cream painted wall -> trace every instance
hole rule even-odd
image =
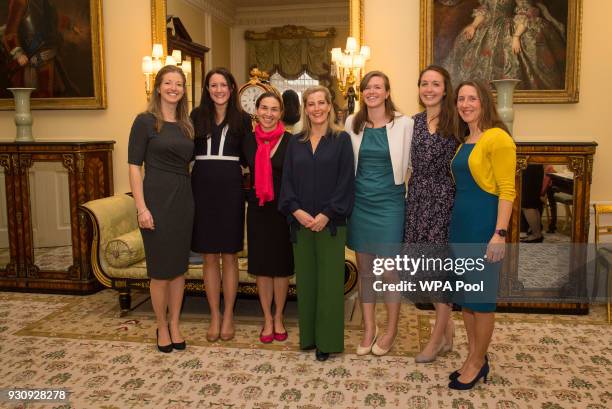
[[[611,127],[607,120],[612,116],[612,82],[608,78],[612,70],[612,48],[603,44],[607,39],[612,38],[612,26],[609,22],[609,17],[612,13],[612,1],[584,0],[582,35],[582,52],[580,86],[580,102],[576,104],[516,104],[514,128],[516,139],[520,141],[596,141],[599,145],[595,156],[593,182],[591,193],[591,201],[612,201],[612,135]],[[389,75],[392,85],[392,93],[394,100],[405,113],[412,114],[418,110],[417,89],[416,84],[419,66],[419,0],[387,0],[383,3],[375,0],[365,0],[365,29],[364,42],[372,48],[372,57],[367,66],[367,70],[378,69],[383,70]]]
[[[144,90],[144,80],[141,70],[142,56],[150,54],[151,50],[150,15],[150,0],[104,0],[103,5],[106,83],[109,107],[105,110],[59,110],[33,111],[34,124],[33,132],[37,140],[59,139],[116,140],[113,158],[115,189],[116,193],[130,191],[127,175],[127,144],[130,128],[135,115],[146,108],[146,96]],[[15,136],[15,126],[13,120],[13,111],[0,111],[0,139],[5,140],[13,140]]]
[[[65,139],[116,140],[114,155],[115,192],[129,191],[127,172],[127,143],[130,126],[135,115],[146,107],[142,75],[140,71],[141,57],[150,53],[150,0],[105,0],[103,4],[106,80],[108,95],[108,108],[104,110],[78,110],[34,111],[34,135],[39,140],[59,138]],[[593,201],[612,201],[612,193],[608,187],[612,180],[612,136],[606,119],[612,115],[612,82],[606,79],[612,71],[612,48],[601,46],[603,39],[612,37],[612,27],[607,20],[612,13],[612,2],[585,0],[583,15],[582,59],[580,86],[581,92],[580,103],[565,105],[516,105],[515,131],[518,140],[531,140],[596,141],[599,145],[595,159],[593,187],[591,197]],[[383,7],[380,1],[365,0],[365,42],[372,47],[372,56],[367,69],[381,69],[388,73],[392,81],[394,99],[405,113],[414,113],[418,108],[415,82],[418,72],[419,0],[386,0]],[[15,130],[12,111],[0,111],[0,139],[14,140]]]
[[[194,42],[206,45],[206,38],[204,21],[205,17],[205,12],[197,8],[183,0],[167,0],[167,14],[179,17]]]
[[[215,67],[225,67],[229,68],[231,64],[231,50],[230,31],[230,27],[225,24],[216,18],[212,17],[211,31],[212,37],[211,45],[212,59],[212,67],[207,67],[207,69]]]

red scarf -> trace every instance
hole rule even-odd
[[[277,127],[271,131],[267,132],[262,129],[260,124],[257,124],[255,131],[255,137],[257,144],[257,150],[255,156],[255,190],[256,196],[259,200],[259,206],[263,206],[265,202],[272,201],[274,197],[273,174],[271,160],[271,152],[281,138],[285,131],[283,123],[279,121]]]

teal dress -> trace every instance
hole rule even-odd
[[[394,256],[397,252],[402,241],[405,215],[404,209],[405,193],[405,184],[395,185],[387,136],[386,127],[381,128],[365,128],[362,141],[360,147],[358,165],[355,182],[355,203],[348,225],[348,233],[347,246],[355,251],[386,256]]]
[[[463,144],[450,165],[456,186],[456,192],[451,219],[449,235],[449,244],[456,258],[479,258],[485,256],[487,246],[495,230],[498,210],[498,197],[483,190],[477,185],[469,169],[468,160],[475,144]],[[496,307],[496,299],[499,282],[499,270],[501,263],[486,263],[483,271],[474,271],[466,272],[461,275],[455,275],[455,280],[459,280],[469,283],[479,283],[483,281],[484,287],[482,292],[455,292],[455,302],[474,311],[483,312],[494,312]]]

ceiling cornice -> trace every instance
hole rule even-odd
[[[235,24],[236,5],[233,0],[182,0],[185,2],[202,11],[207,13],[228,25],[231,26]]]
[[[312,4],[290,5],[259,7],[238,7],[236,11],[234,23],[237,26],[273,26],[289,24],[300,25],[321,25],[340,26],[349,25],[349,11],[346,2],[333,2],[324,4]]]

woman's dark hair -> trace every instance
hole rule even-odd
[[[461,88],[468,86],[475,88],[481,105],[481,115],[478,122],[478,127],[482,132],[495,127],[500,128],[507,132],[510,136],[510,133],[507,127],[501,119],[498,113],[490,87],[480,80],[468,80],[460,83],[456,88],[455,101],[456,106]],[[459,116],[457,123],[457,130],[455,135],[463,141],[469,133],[469,128],[466,122]]]
[[[257,98],[255,105],[257,109],[259,106],[262,100],[266,98],[273,98],[279,102],[280,110],[282,112],[284,112],[284,106],[283,101],[277,92],[271,91],[267,91],[263,93]]]
[[[430,65],[421,71],[419,75],[419,79],[417,84],[420,88],[422,78],[425,73],[429,71],[433,71],[438,73],[443,77],[444,83],[444,95],[441,102],[440,111],[438,118],[437,130],[440,135],[446,137],[453,137],[457,127],[456,102],[451,80],[450,75],[446,69],[437,65]],[[419,96],[419,102],[421,106],[425,106]]]
[[[244,133],[243,111],[238,101],[237,95],[238,91],[235,79],[229,70],[223,67],[219,67],[210,70],[206,75],[204,85],[201,102],[199,108],[199,114],[201,118],[203,127],[201,136],[208,137],[212,133],[213,125],[215,121],[215,106],[214,102],[211,98],[208,88],[212,75],[217,74],[223,76],[226,81],[230,91],[230,95],[227,103],[227,107],[225,115],[225,119],[232,133],[240,134]]]
[[[353,122],[353,131],[356,135],[361,132],[365,126],[366,123],[373,124],[368,115],[368,110],[363,97],[363,92],[370,80],[374,77],[381,77],[384,82],[385,90],[390,93],[390,82],[387,75],[380,71],[369,71],[361,81],[359,87],[359,91],[361,95],[360,100],[360,110],[355,114]],[[385,101],[385,115],[392,120],[395,118],[395,111],[397,111],[389,93],[389,97]]]
[[[282,120],[286,125],[293,125],[300,120],[300,103],[298,94],[294,90],[288,89],[282,93],[282,98],[284,107],[284,111],[283,115]]]

